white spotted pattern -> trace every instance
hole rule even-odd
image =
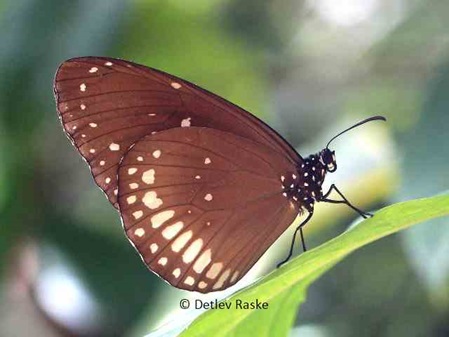
[[[165,266],[167,264],[168,260],[166,257],[161,257],[158,262],[158,264],[161,264],[159,265]]]
[[[156,243],[152,243],[150,246],[150,250],[152,254],[153,253],[154,254],[158,249],[159,248],[157,244]]]
[[[136,220],[142,217],[143,215],[143,211],[140,210],[135,212],[134,211],[133,215]]]
[[[189,263],[193,261],[196,257],[200,251],[203,245],[203,240],[199,238],[192,243],[190,245],[186,250],[183,255],[182,257],[184,262],[187,263]]]
[[[84,84],[83,82],[80,86],[80,91],[85,92],[87,87],[86,86],[85,82]]]
[[[143,237],[145,234],[145,230],[142,228],[137,228],[134,232],[135,235],[139,237]]]
[[[181,88],[181,84],[180,84],[176,82],[172,82],[171,85],[174,89],[179,89]]]
[[[165,239],[169,240],[176,236],[182,229],[184,225],[185,224],[181,221],[178,222],[172,225],[168,226],[162,231],[162,235]]]
[[[161,151],[159,150],[155,150],[152,154],[155,159],[156,157],[156,159],[160,157],[161,155]]]
[[[96,67],[92,67],[89,71],[89,73],[94,73],[98,71],[98,68]]]
[[[173,210],[168,210],[157,213],[157,214],[152,216],[151,219],[151,223],[153,228],[158,228],[165,223],[165,222],[173,217],[175,213]]]
[[[145,205],[147,207],[150,209],[155,209],[161,206],[163,203],[162,199],[158,198],[157,197],[157,193],[154,191],[147,191],[142,199],[142,201]]]
[[[209,193],[205,195],[204,199],[207,201],[211,201],[213,198],[213,196]]]
[[[180,235],[173,243],[171,247],[174,252],[179,252],[186,244],[191,238],[192,236],[192,231],[190,230]]]
[[[137,168],[129,168],[128,170],[128,174],[131,175],[132,175],[137,172]]]
[[[198,259],[196,261],[193,267],[194,271],[198,273],[198,274],[202,273],[205,268],[210,264],[211,260],[211,249],[207,249],[206,251],[202,253]]]
[[[205,164],[207,165],[211,163],[211,159],[208,157],[206,157],[204,161],[204,165]]]
[[[180,268],[175,268],[177,269],[173,270],[172,274],[175,278],[179,278],[179,277],[181,273],[181,272]]]
[[[120,145],[115,143],[111,143],[109,146],[109,149],[112,151],[119,151],[120,149]]]
[[[189,117],[190,118],[183,119],[181,122],[181,127],[190,127],[191,125],[191,118]]]
[[[217,282],[213,285],[213,289],[218,289],[222,287],[225,281],[226,281],[230,274],[231,270],[229,269],[227,269],[220,277]]]
[[[192,286],[195,282],[195,279],[193,277],[189,276],[184,280],[184,282],[185,284],[190,285]]]
[[[142,174],[142,181],[147,184],[153,184],[155,180],[155,171],[154,169],[150,169],[146,171]]]
[[[217,262],[212,265],[206,274],[206,277],[210,279],[215,279],[218,275],[222,269],[223,267],[223,263],[219,262]]]

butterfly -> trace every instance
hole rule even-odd
[[[345,203],[364,217],[371,216],[352,205],[334,185],[324,194],[321,186],[327,173],[337,170],[335,152],[328,148],[331,141],[344,132],[369,121],[386,119],[381,116],[375,116],[357,123],[334,137],[322,151],[304,158],[272,128],[248,112],[222,98],[187,81],[161,71],[128,61],[104,57],[80,57],[65,61],[58,68],[54,82],[54,91],[58,113],[65,133],[89,166],[95,182],[120,214],[125,234],[149,269],[177,288],[205,293],[225,289],[239,281],[298,215],[307,215],[295,232],[286,261],[292,256],[295,237],[299,231],[304,251],[306,249],[302,229],[312,216],[315,202]],[[336,192],[340,199],[330,199],[331,192]]]

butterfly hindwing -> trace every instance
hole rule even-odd
[[[292,170],[291,163],[268,147],[229,133],[209,128],[190,127],[186,128],[175,128],[144,137],[133,146],[125,156],[119,168],[119,190],[118,199],[124,227],[128,237],[150,269],[178,288],[206,292],[224,289],[238,281],[290,224],[299,212],[295,204],[284,196],[280,173]]]

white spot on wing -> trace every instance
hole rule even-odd
[[[97,126],[97,124],[95,123],[89,123],[89,126],[93,128],[96,128]]]
[[[181,127],[190,127],[191,125],[191,118],[189,117],[190,118],[183,119],[181,122]]]
[[[86,109],[86,105],[85,104],[81,104],[80,107],[81,110],[85,110]]]
[[[185,285],[186,284],[189,285],[193,285],[195,283],[195,279],[193,277],[189,276],[184,280]]]
[[[162,257],[158,260],[158,264],[159,264],[163,266],[165,266],[167,264],[168,260],[166,257]]]
[[[105,66],[111,66],[114,64],[111,62],[107,62],[106,61]]]
[[[128,170],[128,174],[131,175],[132,175],[137,172],[137,168],[129,168]]]
[[[109,177],[108,176],[105,180],[105,183],[108,184],[111,182],[111,178]]]
[[[180,268],[175,268],[177,269],[173,270],[172,275],[176,278],[178,278],[180,276],[181,272]]]
[[[204,161],[204,165],[205,164],[207,165],[211,163],[211,159],[208,157],[206,157]]]
[[[172,246],[172,250],[175,252],[179,252],[186,244],[191,238],[192,236],[192,231],[190,230],[181,235],[173,242]]]
[[[142,217],[143,215],[143,211],[139,210],[140,211],[137,211],[133,213],[132,213],[134,217],[136,220]]]
[[[115,143],[111,143],[109,146],[109,149],[112,151],[116,151],[120,150],[120,145]]]
[[[215,279],[218,275],[222,269],[223,267],[223,263],[219,262],[217,262],[212,265],[206,274],[206,277],[210,279]]]
[[[83,82],[80,86],[80,91],[85,92],[87,87],[86,86],[85,82],[84,84]]]
[[[101,160],[99,164],[100,166],[104,166],[105,165],[105,161],[103,160]]]
[[[172,82],[171,85],[174,89],[180,89],[182,87],[179,83],[175,82]]]
[[[227,269],[220,277],[217,282],[213,285],[213,289],[218,289],[222,287],[225,281],[226,281],[230,274],[231,270],[229,269]]]
[[[136,202],[136,198],[137,199],[135,195],[133,195],[128,197],[127,198],[127,202],[128,204],[132,204]]]
[[[150,250],[152,254],[153,253],[154,254],[158,249],[159,248],[157,244],[156,243],[152,243],[150,246]]]
[[[155,171],[154,169],[150,169],[146,171],[142,174],[142,181],[147,184],[153,184],[155,180]]]
[[[176,236],[181,230],[185,224],[181,221],[178,222],[172,225],[168,226],[162,231],[162,235],[165,239],[169,240]]]
[[[152,154],[155,159],[156,157],[156,159],[160,157],[161,155],[161,151],[159,150],[155,150]]]
[[[142,156],[138,156],[137,159],[137,161],[141,161],[139,162],[143,161],[143,157]]]
[[[187,263],[189,263],[193,261],[196,257],[200,251],[203,245],[203,240],[200,238],[196,240],[187,248],[182,257],[184,262]]]
[[[213,196],[209,193],[205,195],[204,199],[207,201],[211,201],[213,198]]]
[[[142,228],[137,228],[134,232],[135,235],[139,237],[143,237],[145,234],[145,230]]]
[[[96,67],[92,67],[89,71],[89,73],[94,73],[98,71],[98,68]]]
[[[157,193],[154,191],[149,191],[147,192],[146,192],[142,200],[142,201],[145,205],[146,206],[151,209],[155,209],[161,206],[163,203],[162,199],[158,198],[157,197]]]
[[[129,186],[131,189],[136,189],[140,186],[136,183],[130,183]]]
[[[152,216],[151,219],[151,223],[153,228],[157,228],[164,224],[165,222],[173,217],[175,213],[173,210],[168,210],[157,213],[157,214]]]
[[[205,281],[200,281],[198,285],[199,288],[202,289],[203,289],[207,287],[207,283],[203,282]]]
[[[194,271],[200,274],[201,273],[202,273],[205,268],[210,264],[211,260],[211,249],[207,249],[206,251],[202,253],[198,259],[196,261],[193,267]]]

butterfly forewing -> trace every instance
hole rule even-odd
[[[146,136],[137,142],[124,157],[119,169],[119,190],[118,199],[124,227],[128,237],[150,269],[178,288],[207,292],[226,288],[240,279],[295,218],[298,212],[297,206],[284,196],[280,172],[291,172],[294,168],[289,161],[268,147],[229,133],[209,128],[190,127],[186,128],[175,128]]]
[[[299,156],[282,137],[261,121],[244,110],[217,96],[188,82],[168,74],[130,62],[110,58],[96,57],[85,57],[66,60],[58,69],[55,80],[54,88],[59,115],[66,133],[74,145],[90,166],[93,176],[97,184],[106,194],[111,203],[117,208],[117,172],[120,161],[129,148],[141,138],[159,131],[177,127],[204,126],[225,131],[253,140],[270,148],[282,155],[292,164],[301,160]]]

